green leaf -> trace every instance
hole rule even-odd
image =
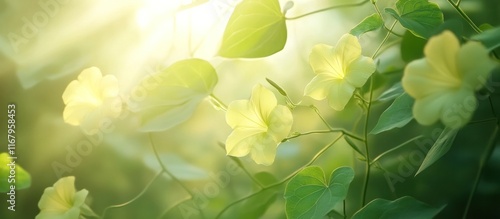
[[[375,30],[383,26],[383,21],[380,16],[376,13],[375,13],[371,15],[362,20],[359,24],[354,27],[350,32],[353,35],[358,36],[367,32]]]
[[[413,118],[412,109],[414,103],[414,99],[410,97],[407,93],[403,93],[382,113],[375,127],[371,130],[370,134],[376,134],[396,128],[400,128],[404,126],[410,122]]]
[[[15,186],[15,191],[28,188],[31,186],[31,177],[29,173],[25,170],[18,164],[15,159],[11,159],[10,155],[7,153],[2,153],[0,156],[0,192],[7,193],[11,190],[10,186]]]
[[[353,215],[352,219],[376,218],[391,219],[401,219],[399,218],[411,219],[432,218],[438,214],[445,206],[437,208],[430,206],[427,204],[413,198],[409,196],[405,196],[400,198],[393,201],[378,198],[372,201]]]
[[[253,58],[266,57],[282,50],[285,45],[287,37],[287,31],[285,18],[281,11],[280,5],[278,0],[245,0],[236,6],[234,11],[229,20],[224,33],[219,55],[229,58]]]
[[[340,167],[333,171],[329,182],[326,181],[323,170],[317,166],[306,167],[289,181],[286,187],[284,196],[286,200],[286,213],[288,218],[300,218],[307,219],[322,218],[332,210],[336,204],[344,200],[348,192],[349,186],[354,177],[354,171],[349,167]]]
[[[199,59],[187,59],[175,63],[161,72],[147,77],[136,87],[135,91],[143,95],[140,98],[132,99],[128,102],[128,106],[131,111],[136,112],[141,116],[141,131],[162,131],[173,127],[189,119],[194,112],[201,101],[212,93],[214,86],[217,84],[218,78],[215,70],[209,62]]]
[[[396,3],[397,12],[391,8],[386,8],[385,11],[390,14],[400,22],[402,26],[411,31],[417,36],[424,38],[429,38],[437,27],[443,23],[443,14],[437,4],[429,2],[428,0],[398,0]]]
[[[406,31],[403,37],[401,44],[401,51],[402,59],[407,63],[408,63],[414,60],[424,57],[424,48],[426,44],[427,41],[419,37],[417,37],[409,31]]]
[[[445,128],[431,148],[428,152],[422,163],[420,167],[415,175],[417,175],[424,170],[430,166],[448,152],[458,132],[459,131],[455,129]]]
[[[393,100],[398,97],[402,95],[404,92],[401,82],[398,82],[385,91],[378,97],[377,101],[383,102]]]
[[[495,27],[497,28],[487,30],[477,35],[472,36],[472,38],[470,39],[482,42],[488,49],[490,51],[496,48],[500,47],[500,27]]]

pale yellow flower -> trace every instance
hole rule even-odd
[[[62,96],[64,102],[66,106],[63,113],[64,122],[74,126],[80,126],[85,133],[89,134],[93,134],[97,132],[102,121],[116,118],[120,115],[122,108],[122,101],[119,95],[119,86],[116,77],[112,75],[107,75],[103,77],[101,71],[95,67],[91,67],[82,71],[77,80],[73,80],[66,88]]]
[[[487,49],[481,43],[469,41],[461,47],[458,40],[452,32],[448,31],[444,32],[430,39],[424,49],[425,58],[413,61],[406,66],[402,82],[403,87],[407,93],[415,99],[415,103],[413,107],[413,114],[415,119],[422,125],[431,125],[440,119],[445,126],[455,129],[462,127],[469,121],[476,108],[477,102],[474,92],[482,87],[495,65],[494,61],[489,58]]]
[[[228,107],[226,117],[226,121],[233,130],[226,141],[226,147],[227,155],[238,157],[246,156],[250,153],[252,158],[257,164],[270,165],[274,162],[278,145],[283,139],[287,137],[292,127],[293,119],[290,109],[285,106],[277,104],[276,98],[272,92],[261,85],[257,85],[253,89],[250,100],[241,100],[233,101]]]
[[[310,64],[317,75],[312,80],[305,88],[305,95],[309,96],[317,100],[322,100],[328,97],[329,104],[334,110],[342,111],[352,96],[355,89],[363,86],[375,70],[376,66],[371,58],[362,56],[361,51],[361,46],[355,36],[348,34],[344,34],[335,47],[323,44],[319,44],[313,47],[310,57]]]
[[[75,178],[73,176],[69,176],[60,179],[51,187],[46,188],[38,204],[41,211],[36,217],[36,219],[79,219],[81,214],[81,209],[86,206],[84,202],[88,194],[87,190],[83,189],[77,192],[76,191],[74,185]]]

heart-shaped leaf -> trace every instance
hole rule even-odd
[[[284,196],[286,200],[286,213],[288,218],[309,219],[322,218],[332,210],[336,204],[344,200],[348,192],[349,186],[354,177],[354,172],[352,168],[348,167],[340,167],[333,171],[329,182],[326,180],[324,172],[321,167],[315,166],[305,168],[301,171],[289,181],[286,187]]]
[[[220,56],[231,58],[255,58],[268,56],[282,50],[285,45],[287,37],[287,31],[284,14],[281,11],[280,5],[278,0],[244,0],[238,4],[230,18],[225,30],[221,47],[219,53]]]
[[[383,26],[384,23],[379,14],[375,13],[371,15],[362,20],[359,24],[354,27],[350,32],[353,35],[358,36],[367,32],[375,30]]]
[[[396,5],[397,11],[391,8],[386,8],[385,11],[390,14],[400,22],[402,26],[409,30],[417,36],[424,38],[429,38],[433,33],[435,29],[443,23],[443,14],[437,4],[429,2],[428,0],[397,0]]]
[[[128,101],[128,106],[130,110],[138,113],[142,117],[141,131],[162,131],[173,127],[187,120],[192,115],[196,108],[203,99],[212,93],[214,86],[217,84],[218,78],[215,70],[209,62],[199,59],[187,59],[175,63],[156,74],[147,77],[136,87],[135,92],[139,93],[143,96]]]

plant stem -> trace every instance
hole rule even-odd
[[[267,190],[281,185],[289,180],[300,172],[304,168],[309,166],[313,163],[325,152],[339,140],[345,135],[341,134],[329,144],[327,145],[321,150],[307,163],[297,170],[293,172],[293,173],[286,177],[281,181],[268,186],[264,187],[260,190],[256,192],[239,199],[226,206],[215,218],[220,218],[228,209],[237,204],[252,197],[257,195],[262,192]]]
[[[133,202],[142,196],[150,187],[156,179],[157,179],[164,173],[163,170],[161,171],[159,171],[150,181],[146,186],[140,193],[130,200],[124,203],[110,206],[106,207],[103,212],[101,217],[100,218],[104,219],[106,214],[108,210],[114,208],[118,208],[123,207]]]
[[[161,169],[178,184],[187,192],[192,196],[190,197],[194,197],[194,193],[190,191],[190,189],[185,186],[177,177],[168,170],[161,159],[153,141],[151,133],[148,133],[148,134],[151,144],[153,151],[157,160],[160,165]]]
[[[369,0],[365,0],[363,1],[358,3],[339,5],[337,5],[329,7],[314,11],[294,17],[285,17],[286,20],[294,20],[311,15],[322,12],[334,9],[349,7],[359,6],[369,2]]]
[[[364,180],[362,194],[362,206],[364,206],[366,202],[367,189],[368,187],[370,172],[371,167],[370,162],[369,148],[368,139],[368,128],[370,113],[371,107],[371,103],[373,96],[373,77],[370,77],[370,87],[369,102],[367,106],[367,112],[365,120],[364,131],[364,137],[365,141],[364,142],[365,146],[366,164],[365,178]],[[384,41],[382,42],[385,42],[385,38]]]
[[[240,167],[251,180],[261,188],[264,188],[264,185],[257,180],[248,170],[243,164],[240,160],[239,158],[231,156],[227,156],[231,159]],[[225,150],[225,145],[223,143],[219,143],[222,149]]]
[[[332,129],[328,130],[318,130],[310,131],[302,133],[296,133],[292,136],[286,138],[281,141],[284,142],[289,140],[302,136],[313,134],[317,134],[334,133],[339,132],[354,139],[361,141],[364,141],[364,139],[351,133],[350,133],[343,129]]]
[[[386,42],[390,36],[392,32],[392,30],[395,26],[397,24],[397,20],[395,20],[392,25],[391,24],[390,30],[386,35],[381,43],[372,56],[372,59],[374,59],[378,54],[382,47]],[[370,101],[371,103],[371,98]]]
[[[333,129],[323,116],[321,114],[319,111],[319,110],[316,106],[312,105],[309,107],[312,108],[323,122],[328,128],[330,130],[332,130]]]
[[[494,147],[497,141],[497,136],[499,129],[498,120],[497,123],[493,132],[491,136],[490,137],[488,144],[484,152],[483,153],[479,162],[478,172],[477,173],[474,181],[473,186],[469,195],[465,209],[462,218],[465,219],[467,216],[470,206],[472,202],[472,199],[476,191],[482,174],[486,163],[489,159],[495,147]]]
[[[470,18],[460,7],[460,5],[461,1],[459,0],[455,3],[454,4],[453,0],[447,0],[452,6],[462,17],[472,28],[476,33],[481,33],[482,31]]]
[[[208,96],[212,99],[211,100],[215,102],[218,106],[219,107],[224,111],[227,111],[227,105],[225,104],[218,98],[213,94],[211,94]]]

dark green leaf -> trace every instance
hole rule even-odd
[[[358,36],[367,32],[375,30],[383,26],[383,21],[379,15],[375,13],[371,15],[362,20],[359,24],[354,27],[350,32],[353,35]]]
[[[336,204],[344,200],[347,194],[350,184],[354,177],[354,171],[349,167],[340,167],[333,171],[329,183],[325,178],[323,170],[319,166],[306,167],[289,181],[286,187],[284,196],[286,200],[286,212],[288,218],[311,219],[322,218],[332,210]]]
[[[404,93],[404,90],[402,86],[401,82],[397,82],[392,86],[380,95],[377,100],[378,101],[382,102],[394,100],[396,98],[400,96]]]
[[[376,199],[372,201],[353,215],[352,219],[380,218],[387,219],[401,219],[399,218],[411,219],[432,218],[438,214],[444,207],[437,208],[430,206],[427,204],[419,201],[409,196],[405,196],[398,199],[391,201],[383,199]]]
[[[500,47],[500,27],[495,27],[497,28],[487,30],[479,34],[472,37],[471,39],[474,40],[482,42],[490,51],[498,47]]]
[[[406,62],[408,63],[414,60],[422,58],[424,55],[424,48],[426,44],[427,41],[419,37],[417,37],[409,31],[406,31],[404,35],[401,44],[401,51],[402,59]]]
[[[278,0],[245,0],[237,5],[233,13],[230,18],[225,30],[221,47],[219,54],[224,57],[233,58],[255,58],[268,56],[282,50],[285,45],[287,37],[287,30],[284,16],[281,11],[280,5]]]
[[[396,128],[402,127],[409,123],[413,119],[412,108],[414,103],[414,99],[410,97],[407,93],[403,93],[383,112],[378,121],[376,125],[370,133],[371,134],[376,134]]]
[[[427,0],[397,0],[396,5],[397,11],[391,8],[386,8],[385,11],[390,14],[400,22],[402,26],[413,32],[417,36],[424,38],[429,38],[436,28],[443,23],[443,15],[438,5]]]
[[[415,175],[417,175],[424,170],[430,166],[438,160],[444,155],[448,152],[458,132],[458,130],[447,128],[445,128],[439,137],[431,148],[428,152],[425,158],[420,167]]]

